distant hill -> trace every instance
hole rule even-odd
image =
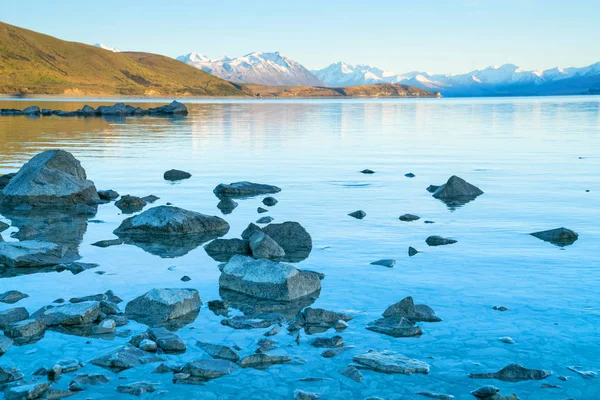
[[[310,86],[270,86],[250,84],[245,86],[258,96],[263,97],[365,97],[439,97],[438,93],[407,85],[393,84],[381,84],[340,87]]]
[[[190,53],[176,58],[179,60],[214,75],[232,82],[260,84],[274,86],[288,85],[305,86],[325,86],[325,83],[320,80],[301,64],[288,57],[284,56],[277,52],[253,52],[242,57],[230,58],[225,56],[215,59],[211,59],[199,53]]]
[[[600,88],[600,62],[585,67],[577,68],[554,68],[546,70],[526,70],[512,64],[491,67],[462,74],[433,74],[415,71],[402,74],[398,74],[375,67],[366,65],[350,65],[342,62],[338,62],[319,70],[311,71],[329,86],[347,86],[383,83],[400,83],[440,92],[445,96],[506,96],[529,95],[560,95],[596,93]]]
[[[171,58],[153,54],[134,52],[114,52],[85,44],[65,41],[49,36],[0,22],[0,93],[19,93],[67,95],[147,95],[152,96],[169,95],[218,96],[248,96],[248,92],[244,87],[221,79]]]

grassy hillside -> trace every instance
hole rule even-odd
[[[250,84],[246,85],[247,88],[260,97],[437,97],[437,93],[411,86],[385,83],[381,84],[341,87],[322,87],[300,86],[269,86]]]
[[[133,52],[116,53],[80,43],[69,42],[0,22],[0,93],[60,94],[71,95],[148,95],[237,96],[250,94],[244,87],[228,82],[171,58],[153,54]]]

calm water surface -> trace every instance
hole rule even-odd
[[[111,375],[111,383],[91,388],[71,398],[115,399],[115,385],[142,380],[156,381],[167,394],[151,393],[147,398],[259,399],[292,398],[295,389],[321,393],[324,398],[363,399],[372,395],[393,400],[419,398],[419,390],[452,394],[457,399],[471,399],[470,391],[484,384],[495,384],[505,396],[514,392],[522,399],[598,399],[600,379],[585,379],[566,369],[573,365],[600,372],[600,97],[566,97],[560,98],[386,100],[220,101],[188,103],[190,115],[184,119],[141,118],[113,121],[101,119],[0,117],[0,173],[14,172],[33,155],[50,148],[62,148],[75,154],[99,189],[113,189],[123,194],[160,196],[157,205],[166,203],[212,215],[221,215],[212,189],[218,184],[244,180],[280,185],[279,203],[267,213],[277,222],[298,221],[313,235],[314,251],[298,267],[325,272],[321,294],[312,306],[350,313],[356,317],[341,335],[354,349],[329,360],[322,358],[303,333],[299,345],[283,330],[275,339],[281,347],[273,352],[307,360],[307,364],[274,366],[264,371],[244,369],[201,386],[172,385],[170,374],[149,374],[156,365],[148,365]],[[194,287],[205,302],[219,298],[217,263],[200,247],[179,258],[161,258],[129,245],[100,249],[89,244],[110,237],[124,217],[112,203],[100,206],[95,219],[104,223],[87,223],[79,249],[83,262],[98,263],[105,274],[36,273],[0,279],[0,292],[16,288],[31,296],[17,304],[32,312],[56,299],[99,293],[111,289],[126,302],[154,287]],[[38,344],[13,348],[0,359],[0,365],[16,365],[30,378],[33,371],[65,358],[88,360],[126,342],[130,338],[92,339],[48,331]],[[243,356],[252,353],[265,330],[237,331],[220,325],[220,318],[204,307],[195,321],[177,332],[188,342],[187,353],[167,358],[182,361],[209,357],[194,345],[197,340],[241,346]],[[409,295],[435,309],[442,323],[420,323],[425,333],[419,338],[393,338],[365,330],[365,325],[378,317],[388,306]],[[370,349],[395,351],[430,363],[430,375],[388,375],[365,371],[363,383],[353,382],[338,373],[353,357]],[[480,187],[486,194],[460,208],[451,209],[424,190],[428,185],[444,183],[453,173]],[[548,380],[513,383],[468,379],[468,373],[495,371],[511,363],[554,371]],[[247,224],[256,220],[262,197],[239,201],[234,213],[224,216],[232,227],[227,237],[238,237]],[[563,249],[532,237],[527,233],[564,226],[581,234],[574,244]],[[189,171],[194,177],[177,184],[162,180],[163,171],[173,168]],[[432,234],[458,239],[458,244],[429,248],[423,240]],[[44,107],[75,110],[84,102],[44,102]],[[398,260],[393,269],[368,264],[384,257]],[[0,106],[23,108],[42,101],[5,101]],[[408,224],[397,218],[407,212],[423,217]],[[346,214],[362,208],[368,217],[357,221]],[[126,328],[138,334],[147,328],[132,321]],[[509,346],[497,338],[510,335],[517,343]],[[108,372],[88,364],[81,372]],[[409,259],[408,245],[423,252]],[[541,389],[542,382],[560,385],[559,389]],[[71,379],[67,374],[55,387],[66,387]],[[317,382],[299,382],[308,377],[328,378]],[[359,174],[364,167],[377,171],[374,175]],[[492,306],[507,306],[508,312],[493,311]],[[11,240],[12,228],[3,234],[4,240]],[[184,274],[193,278],[189,283],[179,281]],[[572,377],[564,383],[556,378],[562,375]],[[417,177],[410,179],[403,176],[410,171]],[[1,304],[0,311],[15,306]]]

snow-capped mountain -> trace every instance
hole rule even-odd
[[[215,59],[211,59],[199,53],[190,53],[176,58],[181,61],[219,77],[236,83],[255,83],[275,86],[282,85],[295,85],[324,86],[323,82],[316,77],[308,70],[297,62],[276,52],[272,53],[266,52],[253,52],[242,57],[230,58],[225,56]]]
[[[578,68],[556,68],[545,70],[525,70],[513,64],[505,64],[501,66],[492,66],[479,70],[475,70],[465,74],[432,74],[425,72],[415,71],[403,74],[396,74],[374,67],[362,65],[350,65],[338,62],[320,70],[312,70],[314,74],[330,86],[347,86],[378,83],[400,83],[437,91],[448,96],[514,95],[565,94],[578,94],[596,91],[600,88],[600,62],[586,67]]]
[[[97,43],[93,45],[96,47],[102,48],[102,49],[114,52],[121,52],[121,50],[114,48],[112,48],[103,44],[99,43]]]

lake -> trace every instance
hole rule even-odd
[[[325,273],[320,296],[311,306],[350,314],[355,317],[341,334],[350,350],[328,359],[308,343],[315,337],[333,337],[335,331],[309,336],[302,332],[299,346],[285,328],[273,338],[279,347],[269,354],[289,355],[295,361],[263,370],[243,369],[200,386],[172,384],[172,374],[150,374],[157,364],[145,365],[115,374],[89,364],[79,372],[107,372],[112,380],[74,395],[71,399],[129,397],[115,393],[116,385],[143,380],[159,383],[159,390],[148,398],[259,399],[290,399],[295,389],[319,393],[326,399],[363,399],[373,396],[389,399],[427,398],[415,393],[425,391],[454,395],[456,399],[473,399],[469,392],[487,383],[497,386],[503,395],[517,394],[521,399],[598,399],[600,379],[586,379],[566,367],[577,366],[582,370],[600,372],[600,96],[529,98],[239,101],[203,100],[185,102],[191,114],[184,118],[129,118],[122,120],[46,117],[0,117],[0,174],[15,172],[36,153],[57,147],[74,153],[99,189],[113,189],[123,194],[161,197],[154,205],[172,205],[225,218],[232,227],[225,238],[239,237],[248,224],[267,214],[276,222],[299,221],[313,237],[313,252],[296,267]],[[32,312],[59,299],[113,291],[127,302],[153,288],[197,288],[204,303],[198,318],[177,331],[189,347],[183,355],[167,355],[167,359],[182,362],[210,357],[194,344],[198,341],[240,346],[242,356],[253,353],[267,329],[235,330],[220,324],[221,318],[206,308],[207,301],[219,299],[219,265],[200,246],[181,257],[163,258],[131,245],[97,248],[90,243],[115,237],[112,232],[125,217],[113,203],[99,206],[98,213],[83,224],[79,246],[81,261],[100,265],[76,275],[66,271],[0,277],[0,292],[17,289],[31,296],[17,303]],[[0,358],[0,366],[18,366],[30,381],[33,372],[63,359],[89,360],[129,341],[130,337],[90,338],[49,331],[39,343],[13,347]],[[420,324],[424,334],[417,338],[395,338],[364,329],[390,305],[408,296],[433,308],[442,322]],[[391,350],[430,364],[430,374],[390,375],[363,370],[364,380],[358,384],[337,372],[352,363],[352,357],[370,350]],[[221,215],[213,190],[217,184],[248,180],[280,186],[279,202],[265,214],[257,214],[263,196],[242,200],[232,214]],[[440,185],[456,174],[486,192],[460,208],[445,205],[425,190],[430,184]],[[544,381],[509,382],[470,379],[467,374],[496,371],[511,363],[554,372]],[[38,106],[67,110],[100,105],[97,101],[4,100],[0,108]],[[559,247],[528,234],[564,226],[580,234],[571,246]],[[189,171],[193,178],[174,183],[163,180],[164,171],[174,168]],[[457,244],[429,248],[424,240],[431,234],[454,238]],[[369,264],[374,260],[396,258],[393,269]],[[133,321],[117,330],[145,331],[147,327]],[[400,214],[413,213],[422,218],[413,222],[399,221]],[[368,215],[360,221],[346,215],[361,208]],[[53,387],[66,388],[73,374],[67,374]],[[5,241],[13,241],[14,226],[2,234]],[[409,245],[421,252],[413,257],[407,255]],[[514,339],[515,345],[498,340],[507,335]],[[494,306],[508,307],[508,312],[495,311]],[[16,306],[0,303],[0,311]],[[561,388],[541,388],[545,382]],[[367,167],[376,174],[360,174]]]

